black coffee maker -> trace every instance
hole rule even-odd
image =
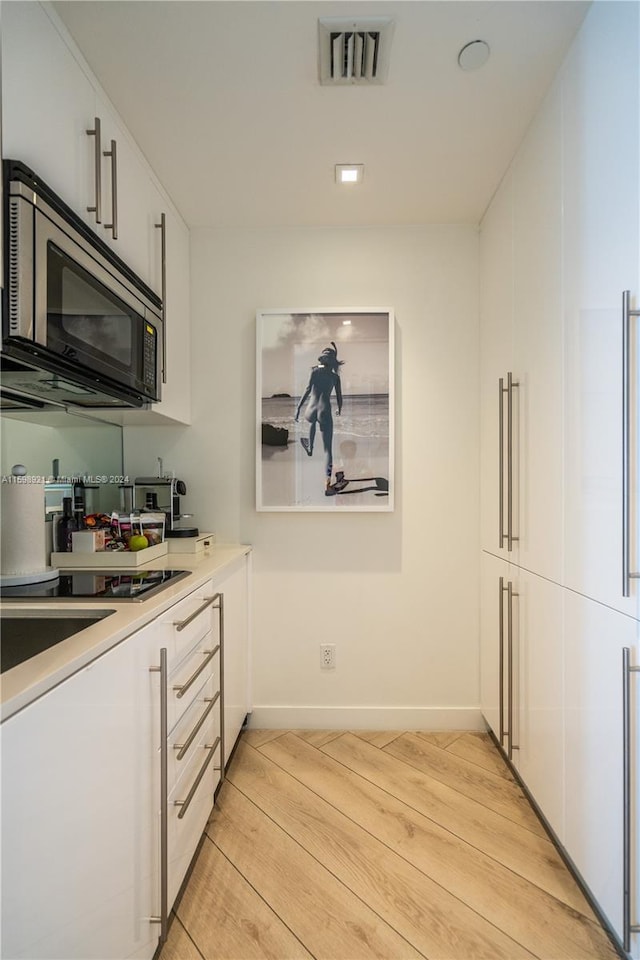
[[[156,477],[139,477],[134,480],[133,495],[133,504],[134,510],[146,512],[163,512],[166,518],[165,533],[166,538],[182,538],[199,536],[199,529],[189,523],[193,520],[193,514],[182,512],[181,498],[186,495],[187,489],[184,481],[172,477],[158,476]]]

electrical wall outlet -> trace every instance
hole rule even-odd
[[[321,668],[324,669],[334,669],[336,665],[336,644],[320,644]]]

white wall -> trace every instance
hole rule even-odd
[[[195,230],[192,235],[193,427],[125,429],[125,464],[130,474],[154,472],[157,456],[184,478],[190,491],[184,505],[195,509],[200,529],[215,531],[219,540],[251,542],[254,547],[253,720],[262,725],[303,726],[472,726],[478,723],[478,327],[477,230],[470,226],[329,229]],[[396,510],[390,514],[256,513],[254,504],[255,436],[255,310],[262,308],[325,308],[335,306],[393,307],[396,315]],[[319,643],[337,644],[336,670],[320,671]]]

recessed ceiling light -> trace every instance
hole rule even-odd
[[[484,65],[490,57],[490,49],[488,44],[482,40],[475,40],[463,46],[458,55],[458,63],[462,70],[469,71],[476,70]]]
[[[340,184],[351,184],[361,182],[363,178],[364,164],[335,164],[335,174],[336,182]]]

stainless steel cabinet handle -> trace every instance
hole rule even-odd
[[[111,157],[111,204],[112,210],[111,215],[112,219],[111,223],[104,224],[104,228],[111,231],[113,240],[118,239],[118,216],[117,193],[117,146],[116,141],[112,139],[110,150],[104,152],[104,157]]]
[[[221,598],[221,594],[217,593],[212,597],[205,600],[203,604],[199,607],[188,617],[184,621],[174,622],[177,631],[179,632],[183,630],[205,610]]]
[[[630,414],[631,402],[631,353],[630,348],[631,318],[640,316],[640,310],[632,310],[630,306],[630,291],[623,291],[622,312],[623,327],[622,336],[622,443],[623,453],[622,476],[622,555],[623,597],[630,597],[631,579],[640,579],[640,572],[630,572],[631,533],[630,528],[630,495],[631,479],[630,440],[631,418]]]
[[[503,548],[506,536],[504,532],[504,395],[505,391],[504,384],[504,379],[500,377],[499,382],[499,547]]]
[[[178,750],[176,758],[179,762],[186,755],[197,734],[203,725],[220,696],[220,691],[217,691],[213,698],[205,698],[204,702],[207,703],[207,706],[191,731],[183,744],[174,744],[174,749]]]
[[[513,682],[514,678],[513,663],[513,598],[519,596],[513,589],[513,583],[509,581],[507,587],[507,712],[508,734],[508,746],[507,751],[508,759],[511,760],[513,755],[513,750],[519,750],[519,746],[513,743],[513,715],[514,711]]]
[[[507,732],[504,723],[504,621],[504,594],[507,589],[504,585],[504,577],[500,577],[499,580],[499,682],[499,703],[500,725],[500,745],[504,747],[504,739]]]
[[[505,538],[507,542],[507,549],[510,553],[513,548],[513,543],[519,539],[513,532],[513,430],[514,426],[513,413],[513,390],[519,386],[518,381],[513,380],[512,372],[507,373],[507,386],[504,385],[504,378],[499,378],[499,547],[503,549]],[[507,528],[505,533],[505,519],[504,515],[505,495],[505,461],[504,395],[507,394],[507,423],[506,438],[507,466],[506,470],[507,486],[506,496],[507,502]]]
[[[87,211],[95,214],[96,223],[101,223],[102,217],[102,187],[101,168],[102,160],[101,137],[101,123],[100,118],[94,117],[94,128],[86,131],[86,135],[95,137],[94,150],[94,206],[87,206]]]
[[[168,926],[168,747],[167,743],[168,731],[168,671],[167,648],[160,648],[160,667],[151,667],[149,672],[160,672],[160,868],[161,872],[160,883],[160,917],[150,917],[151,922],[160,924],[160,943],[164,943],[167,938]]]
[[[160,223],[156,223],[155,227],[161,231],[161,285],[162,307],[163,334],[162,341],[162,383],[167,383],[166,368],[167,355],[166,350],[167,326],[166,295],[166,215],[163,211],[160,218]]]
[[[184,684],[174,686],[173,689],[178,699],[182,698],[184,695],[202,673],[213,658],[220,649],[220,644],[217,644],[213,650],[201,652],[207,657],[198,667]]]
[[[623,722],[623,945],[626,952],[630,952],[630,943],[631,933],[640,933],[640,925],[631,923],[631,819],[632,801],[631,778],[631,673],[640,672],[640,667],[630,665],[630,648],[623,648],[623,702],[622,706]]]
[[[207,745],[205,748],[209,751],[203,764],[186,797],[183,801],[174,801],[174,806],[180,806],[181,808],[178,814],[178,819],[182,819],[185,815],[210,762],[211,762],[216,751],[221,742],[221,738],[218,736],[212,745]],[[222,765],[222,755],[221,757],[221,767]]]
[[[508,371],[507,380],[507,547],[508,551],[512,551],[513,547],[513,542],[518,540],[519,538],[513,535],[513,489],[514,485],[513,478],[513,390],[519,386],[518,382],[513,380],[512,373]]]
[[[224,594],[219,593],[219,627],[220,649],[220,691],[221,695],[220,712],[220,740],[221,760],[220,764],[221,782],[224,781],[225,775],[225,672],[225,629],[224,606]]]

